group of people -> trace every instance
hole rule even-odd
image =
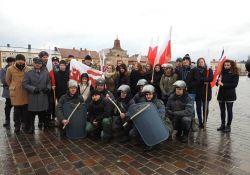
[[[120,142],[125,142],[132,138],[140,138],[140,135],[130,119],[131,115],[128,110],[131,105],[144,102],[151,102],[156,108],[163,122],[172,134],[173,130],[177,130],[176,136],[181,142],[186,143],[192,127],[192,122],[195,118],[195,103],[199,124],[199,128],[203,128],[207,120],[209,111],[209,102],[212,97],[212,91],[210,83],[213,81],[213,71],[207,67],[205,59],[200,57],[197,61],[197,66],[193,66],[189,54],[187,54],[182,58],[178,58],[175,65],[169,64],[156,64],[154,67],[148,63],[145,68],[139,63],[135,63],[131,72],[127,70],[127,66],[123,63],[119,64],[116,68],[112,65],[107,65],[102,77],[97,78],[95,86],[92,85],[88,73],[83,73],[80,77],[80,83],[70,79],[70,61],[66,60],[60,60],[54,56],[52,60],[54,68],[55,80],[55,85],[52,85],[50,76],[46,66],[49,55],[46,51],[41,51],[38,58],[34,58],[32,67],[27,66],[24,55],[19,54],[14,58],[11,57],[7,58],[7,66],[1,70],[1,79],[3,86],[3,97],[6,98],[5,107],[5,122],[3,126],[7,128],[10,127],[10,112],[13,105],[14,109],[14,119],[15,133],[19,133],[22,130],[33,135],[35,127],[34,122],[36,114],[39,118],[38,127],[46,129],[52,127],[52,123],[56,120],[59,128],[71,122],[64,113],[64,103],[69,102],[74,104],[81,103],[85,103],[87,108],[87,116],[86,131],[89,137],[101,137],[103,141],[108,141],[114,137],[118,138]],[[236,99],[236,89],[239,79],[239,73],[235,62],[231,60],[226,60],[223,64],[216,84],[219,88],[217,99],[219,103],[221,114],[221,126],[216,130],[224,132],[230,132],[233,115],[233,104]],[[87,55],[83,63],[93,68],[98,68],[92,62],[91,56]],[[113,105],[112,101],[118,106],[119,110]],[[228,118],[226,123],[226,109]],[[69,58],[74,58],[71,54]],[[129,124],[123,126],[125,122]]]

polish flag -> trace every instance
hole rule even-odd
[[[53,86],[55,86],[55,78],[54,74],[53,65],[51,57],[49,57],[46,65],[48,71],[51,78],[52,87]]]
[[[216,69],[214,73],[213,80],[210,84],[211,86],[212,89],[216,84],[218,77],[219,76],[221,72],[222,66],[226,59],[227,59],[225,55],[222,59],[222,56],[221,59],[220,59]],[[223,52],[224,54],[224,49]]]
[[[158,52],[156,57],[156,61],[154,65],[158,64],[162,64],[161,65],[170,61],[171,59],[171,39],[172,27],[170,27],[169,35],[164,42],[162,46]]]
[[[75,60],[76,59],[72,59],[70,63],[70,79],[77,81],[79,84],[80,82],[80,78],[82,73],[87,73],[89,77],[90,82],[91,80],[91,84],[94,88],[95,87],[96,81],[96,79],[102,76],[103,72],[99,71],[84,64]]]
[[[148,62],[152,65],[154,65],[155,60],[157,52],[158,46],[157,47],[158,43],[157,44],[155,47],[153,44],[153,40],[152,38],[148,52]]]

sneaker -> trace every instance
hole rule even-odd
[[[223,131],[225,129],[225,125],[221,125],[218,129],[217,127],[217,131]]]
[[[230,126],[226,126],[224,130],[223,131],[224,133],[228,133],[231,132],[231,127]]]

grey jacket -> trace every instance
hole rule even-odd
[[[26,73],[25,74],[24,78],[22,83],[24,88],[27,89],[28,93],[28,111],[44,111],[48,110],[49,105],[48,102],[48,94],[47,94],[42,91],[46,88],[49,88],[47,89],[51,90],[51,83],[48,70],[46,68],[42,68],[39,73],[34,70],[34,69]],[[34,93],[35,88],[37,88],[39,89],[39,93],[37,94]]]
[[[9,66],[4,67],[6,68],[1,69],[0,75],[1,77],[1,82],[3,86],[2,97],[6,98],[10,98],[9,93],[9,87],[6,81],[6,75],[7,69]]]
[[[160,88],[163,96],[168,95],[174,91],[174,87],[173,85],[177,79],[177,75],[175,74],[174,73],[171,77],[170,75],[169,77],[164,74],[163,74],[160,81]]]

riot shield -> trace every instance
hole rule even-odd
[[[79,106],[73,114],[68,124],[65,129],[66,131],[66,136],[71,139],[78,139],[86,137],[87,133],[85,127],[86,129],[87,113],[86,105],[87,104],[83,103],[79,105]],[[64,116],[67,117],[64,119],[67,119],[76,106],[77,104],[66,102],[63,107]]]
[[[141,136],[143,140],[146,145],[151,146],[155,145],[165,140],[169,137],[169,132],[163,121],[160,116],[154,104],[153,103],[143,102],[145,103],[140,103],[131,105],[128,110],[131,115],[132,116],[137,113],[137,117],[131,117],[134,124]],[[145,108],[149,103],[149,107]]]

